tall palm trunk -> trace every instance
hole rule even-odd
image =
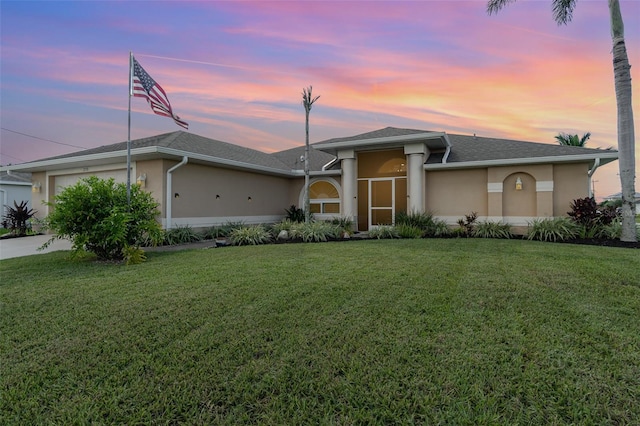
[[[305,109],[306,123],[306,137],[304,161],[304,172],[305,176],[304,193],[304,205],[305,223],[310,223],[310,208],[309,185],[310,181],[309,170],[309,114],[313,104],[321,96],[317,96],[312,99],[312,86],[307,87],[303,89],[303,105]]]
[[[622,241],[637,241],[637,236],[635,220],[635,146],[634,123],[632,105],[632,90],[630,70],[624,36],[624,27],[618,0],[609,0],[609,5],[611,21],[611,30],[613,42],[613,64],[618,115],[617,125],[618,133],[619,171],[622,193]]]

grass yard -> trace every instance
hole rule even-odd
[[[343,424],[639,424],[640,418],[640,254],[638,250],[523,241],[468,239],[435,239],[275,245],[149,253],[147,263],[131,266],[68,260],[63,252],[0,261],[0,424]]]

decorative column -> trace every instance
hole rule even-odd
[[[415,212],[424,213],[425,186],[424,183],[424,160],[427,150],[425,144],[421,143],[405,145],[404,151],[408,158],[407,171],[408,201],[407,205],[408,213]]]
[[[357,223],[357,176],[355,156],[355,152],[351,148],[351,150],[338,151],[338,159],[341,160],[342,178],[342,216],[350,219]]]

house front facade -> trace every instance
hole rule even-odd
[[[310,152],[310,187],[311,209],[317,219],[327,219],[338,216],[351,218],[359,231],[366,231],[376,226],[393,224],[398,212],[429,212],[453,225],[464,215],[476,212],[481,220],[501,221],[524,229],[533,219],[566,215],[572,200],[589,196],[591,178],[599,166],[617,160],[617,151],[565,146],[387,127],[373,132],[314,143]],[[131,182],[152,193],[159,204],[162,224],[166,228],[186,225],[200,228],[232,222],[271,223],[281,220],[290,205],[302,206],[304,197],[304,146],[270,154],[180,131],[131,141]],[[126,142],[9,167],[13,169],[32,172],[32,183],[39,186],[41,192],[33,192],[32,204],[39,207],[43,201],[52,201],[61,189],[91,175],[126,182]],[[39,215],[47,215],[47,208],[39,208]]]

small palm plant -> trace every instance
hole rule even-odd
[[[560,145],[569,146],[573,146],[584,147],[591,136],[591,132],[586,132],[580,139],[577,134],[573,134],[559,133],[555,138]]]

